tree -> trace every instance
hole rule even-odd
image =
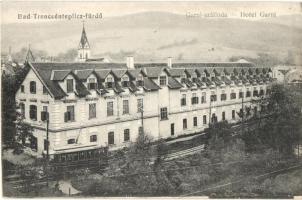
[[[259,137],[262,141],[264,143],[268,145],[282,153],[287,154],[293,154],[294,145],[299,141],[299,135],[301,131],[300,126],[302,119],[301,110],[301,106],[297,99],[299,99],[296,94],[287,86],[280,84],[276,84],[272,86],[270,96],[266,99],[267,109],[270,117],[266,119],[266,122],[259,132]]]
[[[216,145],[217,141],[222,140],[224,144],[225,145],[229,144],[230,140],[231,142],[232,132],[231,126],[226,120],[215,123],[211,123],[209,127],[206,131],[210,138],[210,146],[212,145]]]
[[[25,145],[26,139],[31,138],[33,131],[33,129],[29,123],[24,122],[24,118],[21,114],[17,112],[16,127],[16,139],[17,141],[21,141],[23,146]]]

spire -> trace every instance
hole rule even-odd
[[[35,59],[32,52],[30,48],[30,45],[29,45],[26,57],[26,61],[29,62],[34,62],[35,60]]]
[[[87,37],[84,24],[84,20],[83,22],[83,26],[81,38],[79,46],[79,49],[89,49],[90,47]]]

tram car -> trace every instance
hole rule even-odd
[[[102,147],[96,149],[84,150],[76,152],[65,153],[55,154],[52,161],[51,160],[51,164],[56,170],[67,169],[72,169],[89,168],[93,168],[98,169],[105,168],[108,164],[108,147]]]

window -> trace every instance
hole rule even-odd
[[[72,93],[73,91],[73,79],[67,79],[67,93]]]
[[[232,110],[232,118],[234,121],[235,117],[235,110]]]
[[[128,87],[129,85],[129,79],[126,75],[125,77],[122,77],[122,86],[124,87]]]
[[[75,119],[74,106],[67,106],[67,112],[65,112],[65,122],[71,121],[75,121]]]
[[[97,140],[97,135],[91,135],[90,138],[90,142],[96,142]]]
[[[93,104],[89,104],[89,119],[96,118],[96,103],[91,103]]]
[[[187,129],[187,119],[183,119],[183,128],[184,130]]]
[[[97,89],[97,85],[96,80],[95,78],[89,78],[88,81],[88,89],[91,90]]]
[[[193,120],[193,126],[196,127],[197,127],[198,122],[197,121],[197,117],[194,117]]]
[[[43,94],[48,94],[47,89],[43,84]]]
[[[70,139],[67,140],[67,144],[74,144],[76,142],[74,138]]]
[[[174,126],[175,126],[173,122],[170,126],[171,134],[171,136],[174,136],[175,134],[175,130]]]
[[[161,120],[165,120],[169,118],[168,117],[167,108],[165,107],[163,108],[161,108],[160,111]]]
[[[241,89],[239,92],[239,99],[243,98],[243,93]]]
[[[203,115],[203,124],[207,124],[207,116],[205,115]]]
[[[221,101],[225,101],[227,98],[227,97],[224,90],[223,89],[221,96]]]
[[[35,120],[37,120],[37,106],[33,105],[30,105],[30,119]]]
[[[114,132],[109,132],[108,135],[108,144],[110,145],[114,144]]]
[[[236,99],[236,92],[235,94],[234,90],[232,90],[230,95],[230,99]]]
[[[186,104],[186,94],[182,94],[181,102],[181,106],[185,106]]]
[[[196,83],[197,82],[197,78],[195,77],[193,77],[192,80],[192,82]]]
[[[193,92],[191,101],[192,105],[194,104],[198,104],[198,98],[195,92],[194,94]]]
[[[36,94],[36,82],[35,81],[31,81],[30,84],[30,93],[35,94]]]
[[[112,88],[113,86],[113,78],[111,77],[107,77],[106,82],[106,87],[108,88]]]
[[[21,85],[21,93],[24,93],[24,85]]]
[[[42,108],[41,117],[41,121],[45,121],[48,120],[49,115],[48,111],[48,107],[47,106],[43,106]]]
[[[264,95],[264,91],[261,87],[260,92],[260,94],[258,95],[263,96]]]
[[[249,88],[247,88],[246,95],[246,97],[251,97],[251,91],[250,93]]]
[[[166,85],[166,76],[160,76],[160,86]]]
[[[222,119],[224,122],[225,118],[225,112],[223,110],[222,115]]]
[[[21,114],[25,119],[25,104],[24,103],[20,103],[20,110]]]
[[[253,97],[258,97],[258,90],[254,90],[253,93]]]
[[[113,102],[107,102],[107,116],[113,116],[114,111],[113,113],[114,110],[113,109]]]
[[[127,100],[123,100],[123,114],[129,114],[129,101]]]
[[[124,141],[126,142],[130,140],[130,130],[129,129],[125,129],[124,132]]]
[[[217,101],[217,96],[213,90],[211,93],[210,99],[212,101],[210,102]]]
[[[144,86],[143,76],[141,75],[139,75],[137,79],[136,84],[139,88],[140,87]]]
[[[201,103],[206,103],[206,92],[202,92],[201,101]]]
[[[143,110],[143,99],[137,99],[137,112],[142,112]]]

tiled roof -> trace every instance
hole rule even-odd
[[[158,67],[146,67],[148,68],[144,68],[144,70],[146,73],[148,77],[153,78],[159,77],[163,69],[164,68]]]
[[[102,70],[97,70],[95,71],[96,73],[100,78],[101,79],[103,79],[104,80],[111,71],[112,70],[106,69]]]
[[[193,76],[196,75],[195,69],[193,68],[186,68],[185,71],[191,78]]]
[[[81,81],[77,80],[76,81],[76,86],[75,84],[76,90],[76,94],[80,97],[85,97],[85,96],[90,94],[90,93],[87,89],[83,84]]]
[[[171,68],[173,69],[169,69],[169,71],[172,77],[179,77],[183,75],[185,70],[184,68]]]
[[[53,70],[52,80],[56,81],[60,81],[64,80],[67,75],[71,73],[71,70],[55,70],[54,72]]]
[[[152,79],[159,77],[163,70],[168,74],[168,87],[172,89],[175,88],[181,88],[182,84],[172,77],[179,77],[187,74],[190,77],[195,74],[200,75],[206,72],[207,75],[211,75],[213,71],[216,75],[220,75],[223,72],[228,75],[235,72],[252,72],[257,72],[258,78],[250,77],[248,78],[240,77],[243,83],[250,84],[261,83],[262,80],[266,81],[266,78],[259,78],[259,77],[263,77],[266,72],[271,71],[269,68],[255,67],[250,63],[179,63],[173,64],[172,68],[167,68],[166,64],[161,63],[139,64],[135,64],[136,69],[128,69],[124,63],[92,63],[85,62],[81,63],[29,63],[52,95],[57,99],[67,96],[58,83],[58,81],[62,81],[68,74],[72,74],[76,81],[76,91],[77,95],[82,96],[89,94],[89,92],[86,87],[82,84],[81,80],[86,80],[91,73],[95,73],[99,81],[98,92],[102,94],[108,92],[101,83],[111,72],[115,78],[119,79],[126,73],[128,73],[130,77],[129,89],[133,92],[137,91],[138,89],[133,81],[141,72],[144,77],[144,89],[149,91],[161,89]],[[227,84],[227,85],[232,84],[232,81],[240,83],[242,82],[237,77],[230,80],[226,77],[214,78],[212,82],[208,77],[203,77],[203,81],[197,80],[193,83],[190,79],[185,79],[185,85],[190,88],[196,85],[199,87],[208,86]],[[113,88],[116,93],[123,92],[123,88],[117,83]],[[271,81],[269,78],[267,81]]]
[[[152,80],[146,77],[144,77],[144,84],[143,88],[146,90],[151,90],[151,91],[160,89],[160,87]]]
[[[172,89],[177,89],[182,88],[182,84],[177,81],[177,80],[172,77],[168,77],[168,87]]]
[[[129,73],[132,77],[133,78],[137,78],[141,71],[140,69],[129,69],[128,71]]]
[[[80,80],[85,80],[89,77],[92,72],[93,74],[93,70],[91,69],[87,69],[89,70],[76,70],[76,72],[75,72],[77,76]]]
[[[131,92],[135,92],[139,90],[138,89],[135,83],[136,82],[131,81],[130,80],[129,89]]]
[[[127,71],[127,69],[120,69],[118,70],[113,70],[112,72],[117,78],[121,78]]]
[[[256,66],[252,63],[248,63],[230,62],[222,62],[220,63],[174,63],[172,64],[172,68],[202,68],[200,67],[207,68],[224,67],[252,67]]]

